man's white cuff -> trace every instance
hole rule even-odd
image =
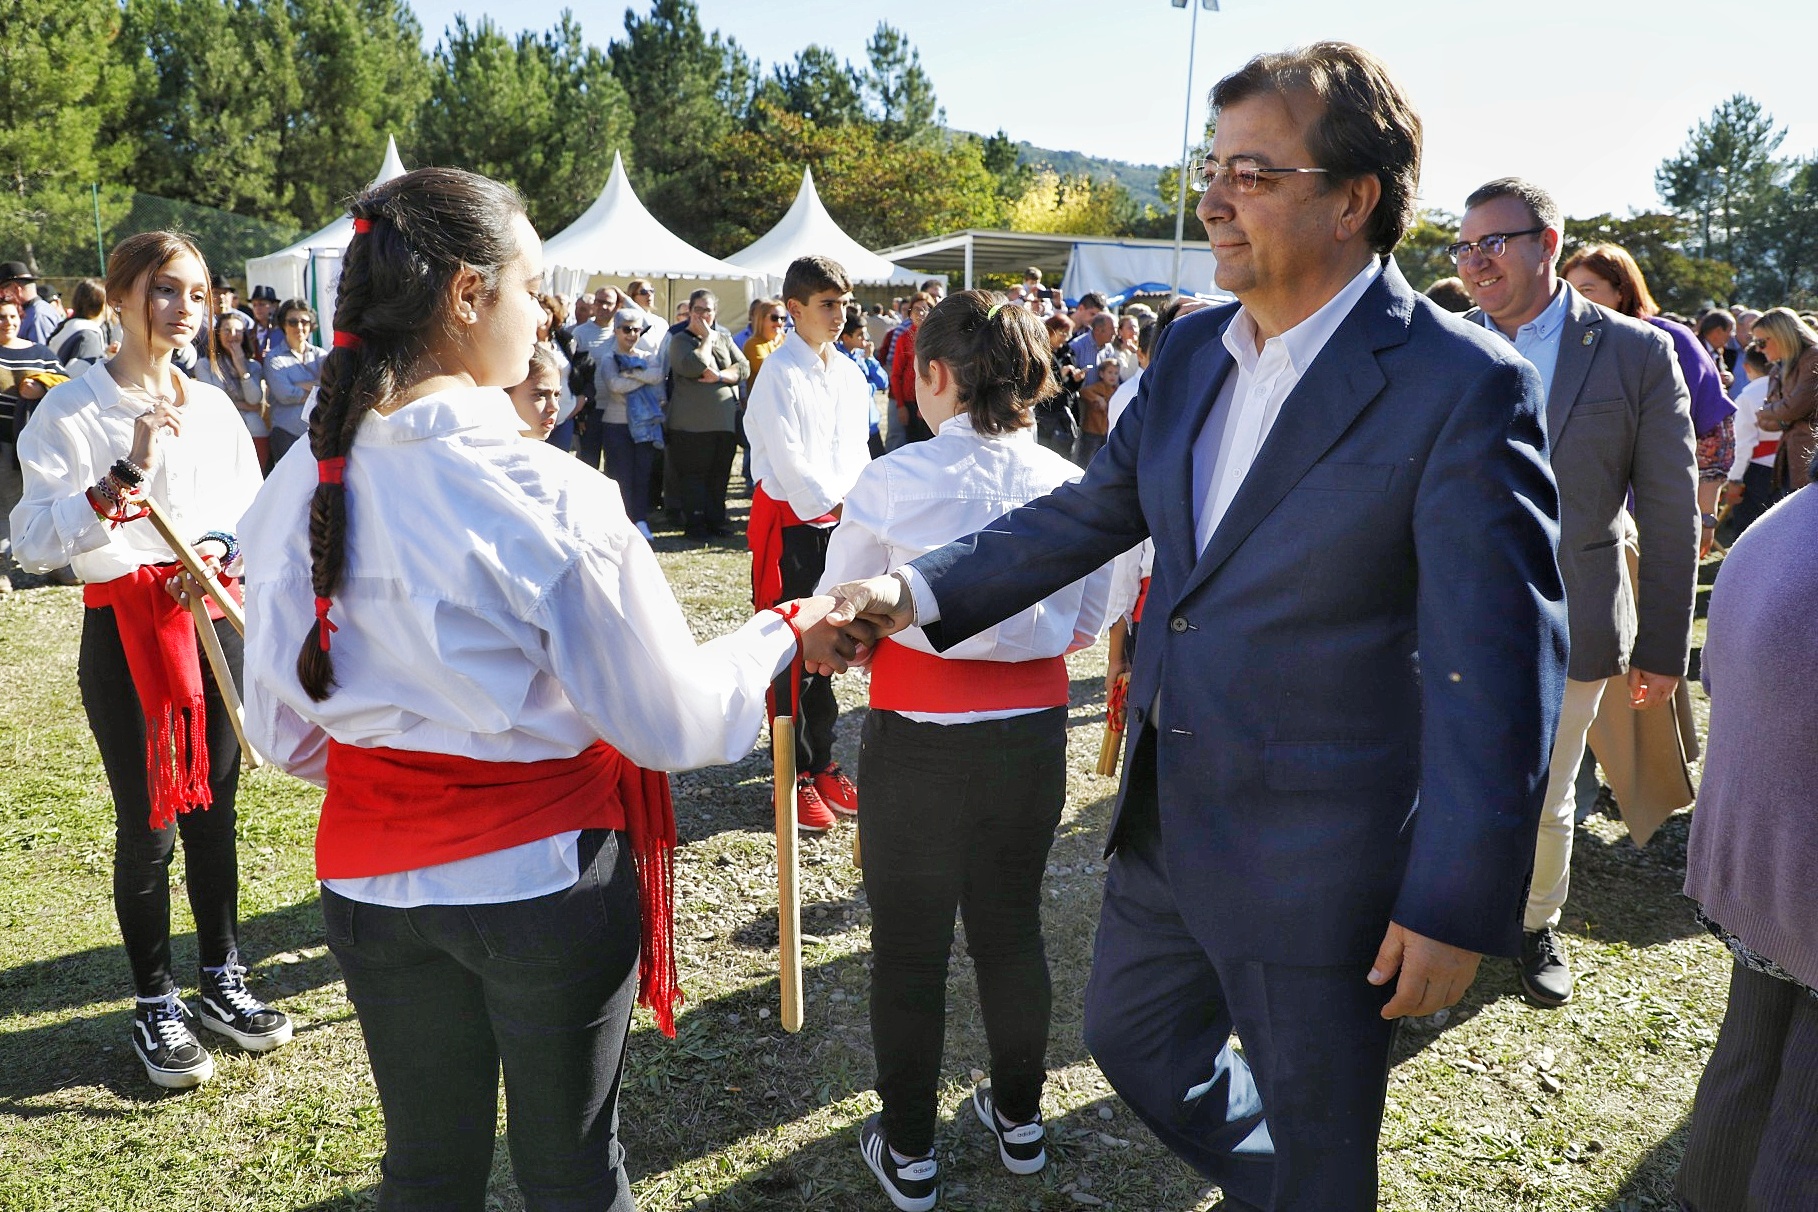
[[[894,571],[902,578],[910,591],[913,608],[913,625],[920,627],[939,621],[940,611],[935,596],[923,577],[911,565],[905,564]]]

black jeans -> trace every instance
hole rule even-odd
[[[657,449],[653,444],[634,441],[628,424],[601,423],[603,450],[606,463],[606,473],[618,486],[628,517],[634,523],[647,521],[650,498],[650,483]]]
[[[481,1212],[491,1165],[501,1068],[507,1099],[507,1137],[515,1176],[527,1207],[535,1212],[631,1212],[633,1206],[617,1133],[617,1110],[639,952],[639,912],[632,864],[621,834],[597,829],[580,835],[580,879],[568,889],[543,897],[488,905],[432,905],[403,910],[357,902],[324,888],[321,895],[327,936],[360,1022],[387,1126],[379,1209]]]
[[[601,411],[597,406],[583,402],[575,417],[575,456],[588,467],[597,470],[602,469],[605,434]]]
[[[171,968],[169,869],[179,835],[185,850],[187,895],[196,924],[199,959],[203,966],[221,966],[237,945],[236,795],[241,756],[229,716],[205,660],[202,666],[212,807],[178,814],[177,825],[151,830],[144,719],[111,607],[85,610],[77,670],[80,695],[102,759],[116,813],[113,900],[137,996],[157,997],[175,988]],[[214,626],[231,669],[240,670],[243,650],[240,635],[224,619]]]
[[[799,709],[794,712],[796,764],[799,772],[813,774],[824,770],[833,762],[833,744],[838,708],[831,678],[822,675],[803,673],[800,684]],[[834,528],[800,525],[783,527],[781,563],[783,601],[812,596],[825,569],[827,551]],[[789,669],[773,681],[772,692],[778,714],[792,711]]]
[[[1005,720],[953,725],[914,722],[890,711],[872,710],[864,727],[859,772],[864,886],[872,914],[871,1020],[884,1132],[889,1144],[905,1155],[923,1155],[932,1145],[945,1025],[945,989],[956,907],[964,921],[989,1047],[994,1101],[1008,1120],[1026,1122],[1039,1112],[1051,1007],[1051,989],[1040,923],[1040,894],[1044,868],[1065,799],[1065,709],[1057,708]]]
[[[735,435],[730,431],[697,432],[671,431],[668,435],[666,451],[675,468],[685,524],[690,534],[696,535],[726,526],[726,501],[736,444]]]

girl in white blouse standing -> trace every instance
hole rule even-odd
[[[991,1054],[991,1078],[971,1095],[974,1113],[995,1136],[1003,1165],[1018,1175],[1038,1172],[1046,1161],[1041,1106],[1051,993],[1040,926],[1040,884],[1065,799],[1067,653],[1091,644],[1106,624],[1109,566],[940,655],[915,628],[880,642],[871,662],[870,707],[861,743],[863,878],[872,916],[871,1020],[883,1111],[861,1129],[860,1151],[895,1206],[908,1212],[934,1207],[939,1193],[932,1148],[945,1016],[945,985],[956,907],[965,922]],[[1035,442],[1032,409],[1059,389],[1041,320],[995,293],[969,290],[942,300],[919,326],[914,354],[918,414],[938,432],[868,464],[849,493],[829,550],[821,590],[890,572],[1081,476],[1079,467]]]
[[[199,656],[195,629],[181,595],[193,586],[142,510],[140,494],[156,501],[207,560],[237,568],[236,530],[260,483],[259,459],[234,405],[219,388],[184,378],[172,368],[172,352],[189,345],[208,310],[210,276],[194,243],[179,234],[152,231],[123,241],[109,256],[106,288],[125,330],[118,354],[48,393],[18,441],[25,490],[11,517],[15,556],[30,570],[70,566],[87,586],[77,677],[81,698],[100,751],[116,811],[114,902],[137,994],[132,1043],[152,1082],[169,1089],[196,1086],[213,1075],[212,1059],[195,1038],[171,973],[168,870],[178,835],[184,846],[188,897],[197,927],[201,1025],[254,1051],[265,1051],[291,1039],[291,1024],[248,992],[238,954],[235,807],[241,754],[218,689]],[[223,619],[214,626],[230,666],[240,666],[241,638]]]
[[[759,615],[733,634],[699,646],[614,484],[558,448],[525,440],[505,387],[524,381],[541,312],[541,243],[510,187],[455,169],[413,171],[356,197],[334,321],[335,347],[324,362],[307,455],[279,463],[246,520],[248,732],[286,770],[327,787],[315,846],[327,936],[359,1018],[387,1126],[380,1205],[480,1209],[490,1171],[501,1069],[513,1168],[529,1209],[633,1207],[616,1132],[617,1098],[634,993],[670,1034],[678,993],[669,927],[674,818],[664,771],[737,760],[751,750],[763,722],[766,685],[795,656],[841,669],[854,647],[820,624],[832,600],[816,599]]]

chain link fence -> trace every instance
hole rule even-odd
[[[300,239],[306,233],[296,226],[244,216],[223,210],[110,186],[92,186],[79,198],[69,198],[17,232],[0,232],[0,260],[35,262],[37,275],[67,293],[76,279],[104,274],[105,251],[130,235],[153,230],[173,230],[189,236],[201,249],[211,270],[236,281],[243,277],[246,260],[276,251]]]

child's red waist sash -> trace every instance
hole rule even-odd
[[[1059,656],[1020,662],[946,659],[885,639],[879,642],[870,663],[870,706],[875,709],[943,714],[1063,707],[1069,702],[1069,678],[1064,658]]]
[[[673,1036],[673,1005],[680,997],[672,943],[672,858],[677,836],[667,774],[642,769],[601,740],[572,757],[528,762],[493,762],[455,755],[347,745],[330,740],[327,757],[327,786],[316,842],[317,875],[323,879],[348,879],[390,874],[491,853],[571,831],[606,829],[625,831],[637,874],[643,923],[639,1000],[652,1009],[664,1033]]]

